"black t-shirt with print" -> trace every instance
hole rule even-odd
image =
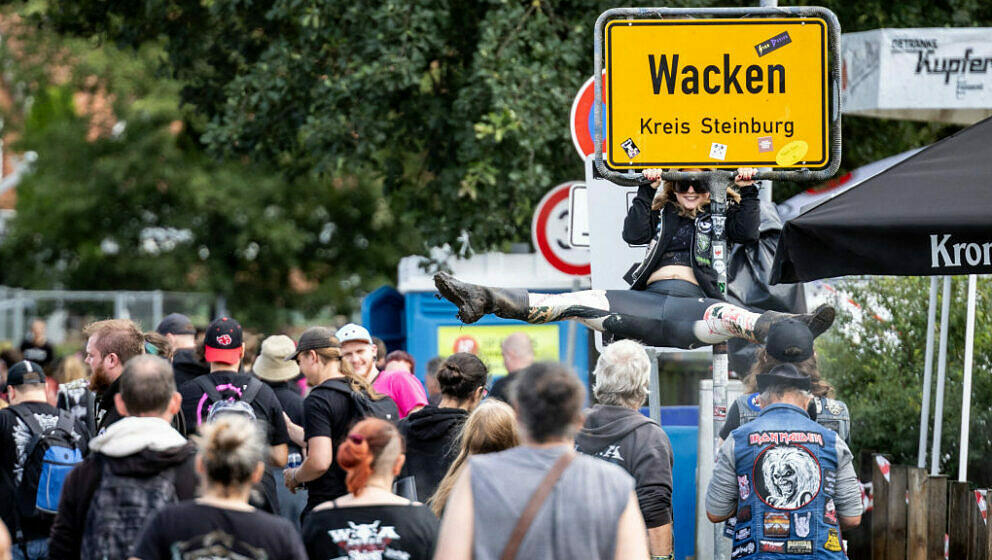
[[[165,507],[149,519],[137,541],[131,555],[142,560],[197,560],[207,558],[236,558],[248,560],[306,560],[307,556],[297,532],[287,520],[261,511],[240,511],[224,509],[195,502],[184,502]]]
[[[308,508],[311,509],[322,502],[335,499],[348,493],[345,482],[346,472],[337,464],[336,457],[337,448],[345,438],[355,418],[354,405],[350,396],[338,391],[317,386],[312,389],[304,401],[304,440],[316,437],[330,437],[332,442],[332,460],[330,468],[320,477],[307,483],[308,495]],[[332,383],[337,380],[329,380],[320,385]]]
[[[20,483],[25,457],[25,448],[31,437],[30,431],[16,415],[13,408],[33,413],[41,428],[46,429],[56,425],[58,418],[58,410],[46,402],[25,402],[0,411],[0,468],[3,473],[0,477],[0,516],[13,534],[16,521],[14,508],[16,501],[15,485]],[[21,529],[28,540],[47,538],[53,520],[51,516],[23,519]],[[80,448],[85,453],[88,435],[83,424],[77,421],[74,430],[74,435],[80,439]]]
[[[440,522],[426,506],[412,504],[338,507],[311,512],[307,517],[302,528],[303,540],[310,558],[348,558],[359,557],[374,560],[400,558],[411,560],[432,559]]]
[[[36,362],[44,368],[46,368],[55,360],[55,352],[51,344],[47,341],[41,345],[37,345],[33,342],[24,340],[19,348],[24,359]]]

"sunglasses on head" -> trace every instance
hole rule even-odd
[[[691,186],[696,193],[707,193],[709,188],[700,181],[696,180],[687,181],[683,180],[675,182],[674,188],[677,193],[684,194],[688,192]]]

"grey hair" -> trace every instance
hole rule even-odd
[[[621,340],[607,346],[599,357],[594,372],[596,379],[593,391],[597,401],[602,404],[620,406],[636,409],[642,405],[647,396],[651,366],[650,360],[642,345],[632,340]]]
[[[800,395],[803,399],[810,399],[813,394],[809,391],[785,384],[775,384],[766,388],[758,397],[762,405],[765,406],[781,401],[786,394],[793,393]]]

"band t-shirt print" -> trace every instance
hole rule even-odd
[[[433,557],[439,522],[430,510],[422,505],[377,505],[338,507],[313,511],[306,519],[303,528],[303,540],[311,559],[343,559],[360,558],[364,560],[428,560]]]

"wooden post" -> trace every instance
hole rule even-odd
[[[874,455],[872,463],[872,473],[873,497],[872,525],[871,529],[872,539],[871,556],[872,560],[886,560],[886,545],[888,525],[888,484],[878,465],[877,458],[881,455]]]
[[[905,560],[907,556],[907,507],[906,500],[908,467],[903,465],[891,465],[890,472],[891,479],[888,490],[888,513],[886,555],[887,560]]]
[[[927,525],[930,512],[928,501],[928,480],[926,471],[922,468],[910,468],[908,472],[908,479],[907,483],[909,496],[907,529],[908,539],[906,556],[908,560],[927,560],[927,546],[928,532]]]
[[[969,491],[969,496],[970,500],[969,505],[970,513],[969,517],[970,525],[970,539],[969,560],[989,560],[990,557],[986,554],[987,544],[987,526],[985,520],[983,520],[980,509],[978,505],[978,497],[975,491]],[[985,490],[977,490],[977,492],[981,492],[984,496]]]
[[[967,482],[950,482],[950,504],[948,509],[949,531],[950,538],[949,547],[949,558],[965,560],[969,558],[970,532],[969,528],[972,517],[972,512],[970,506],[974,499]]]
[[[988,517],[986,520],[984,528],[986,540],[985,545],[985,558],[992,558],[992,512],[988,512]],[[992,489],[985,489],[986,503],[992,506]]]
[[[947,533],[948,491],[948,481],[945,475],[929,476],[927,488],[929,510],[927,528],[927,559],[944,559],[944,537]]]

